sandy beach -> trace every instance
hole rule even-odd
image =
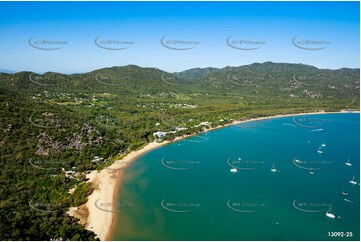
[[[112,165],[100,171],[93,171],[86,176],[92,184],[93,192],[88,197],[88,201],[77,209],[78,208],[71,208],[69,212],[70,215],[80,218],[80,223],[84,225],[86,229],[93,231],[97,235],[100,240],[108,240],[111,233],[115,218],[116,201],[119,184],[121,181],[123,171],[124,173],[124,168],[139,156],[164,145],[191,136],[198,134],[192,134],[178,137],[172,141],[165,141],[161,143],[152,142],[137,151],[133,151],[120,160],[115,161]],[[233,122],[233,123],[206,129],[202,132],[206,132],[232,125],[260,120],[283,117],[317,114],[323,114],[340,113],[338,112],[327,112],[321,111],[320,112],[279,115],[267,117],[263,117]],[[342,110],[341,112],[347,112]]]

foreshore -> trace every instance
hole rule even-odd
[[[87,175],[88,181],[92,183],[93,192],[88,197],[88,201],[77,209],[71,208],[69,212],[70,215],[80,218],[80,223],[84,225],[86,229],[93,231],[100,240],[108,240],[114,227],[115,215],[116,213],[112,210],[117,202],[117,195],[123,172],[126,166],[128,165],[138,157],[150,151],[170,143],[192,136],[199,134],[198,132],[197,134],[186,135],[176,138],[172,141],[164,141],[160,143],[153,142],[136,151],[133,151],[120,160],[115,161],[113,164],[100,171],[93,171]],[[234,122],[229,124],[219,126],[212,128],[206,129],[201,133],[233,125],[249,122],[274,118],[317,114],[348,113],[345,111],[341,110],[341,112],[324,112],[324,111],[308,113],[303,113],[280,115],[262,117]],[[352,111],[358,113],[360,111]],[[110,207],[108,211],[107,207]]]

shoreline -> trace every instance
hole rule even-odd
[[[132,151],[124,157],[119,160],[114,161],[114,163],[98,172],[97,170],[92,171],[86,175],[88,182],[92,183],[93,192],[89,195],[86,203],[79,206],[79,209],[74,208],[70,208],[68,215],[80,218],[80,224],[84,224],[85,228],[94,232],[100,240],[108,240],[114,228],[115,222],[115,212],[110,212],[115,208],[114,204],[116,204],[122,176],[125,168],[130,164],[138,157],[147,153],[148,152],[168,144],[193,136],[203,133],[239,124],[262,120],[286,117],[307,115],[326,114],[349,113],[345,109],[337,112],[327,112],[323,111],[307,113],[287,114],[261,117],[234,121],[231,123],[211,128],[205,129],[201,132],[177,137],[171,141],[165,141],[158,143],[155,141],[149,143],[139,150]],[[352,111],[351,113],[361,113],[358,111]]]

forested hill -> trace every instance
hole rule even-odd
[[[280,96],[298,98],[304,97],[329,99],[340,98],[357,98],[359,94],[359,69],[352,69],[344,68],[336,70],[322,69],[307,65],[265,62],[267,63],[258,63],[237,67],[227,67],[220,69],[208,68],[187,70],[183,72],[177,73],[178,76],[192,80],[193,87],[197,87],[200,90],[206,90],[210,92],[240,94],[258,94],[274,96]],[[195,81],[194,77],[200,78]]]
[[[235,120],[280,114],[320,111],[338,111],[342,109],[359,109],[359,69],[350,69],[328,70],[300,64],[287,64],[266,62],[237,67],[213,68],[196,68],[178,73],[170,73],[154,68],[143,68],[132,65],[99,69],[88,73],[67,75],[49,72],[41,75],[30,72],[19,72],[14,74],[0,73],[0,159],[2,168],[0,175],[0,240],[94,240],[95,235],[78,224],[76,219],[66,214],[70,206],[78,206],[86,201],[86,195],[92,192],[91,184],[86,183],[85,176],[89,170],[102,169],[116,160],[156,139],[160,142],[165,139],[171,140],[180,135],[197,133],[205,128],[228,124]],[[161,139],[153,134],[160,131],[166,134]]]
[[[154,68],[143,68],[133,65],[118,67],[105,68],[82,74],[65,75],[58,73],[47,73],[40,75],[30,72],[21,72],[14,74],[1,74],[1,86],[8,89],[12,89],[18,92],[36,92],[40,90],[75,92],[108,92],[118,94],[150,93],[173,92],[181,93],[198,92],[208,92],[217,94],[248,95],[277,96],[297,98],[330,99],[344,98],[343,99],[357,98],[359,94],[359,69],[352,69],[344,68],[336,70],[322,69],[307,65],[265,62],[236,67],[226,67],[221,69],[213,68],[196,68],[176,73],[170,73]]]

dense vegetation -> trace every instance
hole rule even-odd
[[[66,75],[55,73],[38,74],[27,72],[0,75],[0,159],[2,167],[0,181],[0,240],[48,240],[52,239],[73,240],[95,240],[95,235],[78,224],[76,219],[66,214],[70,206],[78,206],[86,201],[86,195],[92,191],[84,176],[89,170],[100,169],[133,150],[137,149],[154,140],[154,132],[178,131],[171,133],[167,133],[163,139],[173,139],[175,136],[200,132],[206,127],[226,124],[236,120],[262,116],[323,110],[328,111],[338,111],[342,109],[359,109],[359,69],[320,70],[310,65],[267,63],[237,67],[193,69],[178,73],[169,73],[153,68],[141,68],[133,65],[122,67],[106,68],[83,74]]]

